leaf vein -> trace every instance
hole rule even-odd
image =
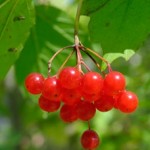
[[[11,16],[13,13],[19,1],[20,0],[16,0],[16,3],[15,1],[14,5],[10,11],[10,13],[7,18],[6,21],[6,23],[4,25],[2,30],[0,34],[0,42],[2,38],[2,37],[7,26],[11,17]]]

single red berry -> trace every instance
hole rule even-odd
[[[117,102],[118,109],[123,112],[126,113],[131,113],[135,111],[138,105],[138,99],[136,95],[137,94],[135,94],[132,92],[128,91],[124,91],[121,95]]]
[[[28,92],[30,92],[32,94],[40,94],[42,92],[43,84],[45,79],[44,78],[41,74],[37,73],[32,73],[28,75],[25,80],[25,86]]]
[[[56,101],[60,101],[61,99],[61,87],[59,83],[58,84],[58,79],[55,77],[48,77],[44,82],[42,93],[42,95],[46,98],[50,100]]]
[[[82,88],[83,93],[90,94],[96,94],[102,91],[103,83],[103,79],[101,75],[99,73],[95,72],[89,72],[85,74],[84,74],[82,78],[81,88]]]
[[[96,112],[96,108],[95,108],[94,104],[87,101],[80,101],[79,103],[78,101],[77,108],[77,112],[79,119],[84,120],[82,121],[87,121],[93,118]]]
[[[62,89],[62,94],[61,98],[62,96],[62,101],[66,104],[71,105],[75,104],[81,100],[81,95],[79,89]]]
[[[39,99],[38,103],[41,109],[48,112],[54,112],[58,110],[60,106],[60,102],[54,101],[50,101],[50,100],[46,98],[41,95]]]
[[[81,74],[78,69],[77,69],[73,67],[68,67],[64,68],[61,72],[60,71],[59,78],[61,86],[67,89],[74,89],[80,86],[81,78]]]
[[[98,135],[95,131],[91,130],[87,130],[82,134],[81,139],[81,143],[83,147],[84,148],[90,150],[96,149],[99,145],[100,144],[100,140]]]
[[[77,120],[78,118],[77,112],[76,109],[76,105],[69,105],[65,104],[61,107],[60,112],[60,118],[65,122],[72,122]]]
[[[100,100],[95,101],[94,106],[95,104],[95,106],[99,111],[106,112],[110,110],[114,107],[115,99],[114,101],[113,97],[107,95],[103,95],[100,99]]]
[[[126,83],[124,75],[122,73],[115,71],[111,71],[111,72],[107,74],[104,80],[104,87],[106,91],[108,94],[107,90],[108,91],[113,94],[114,93],[121,91],[125,89]]]

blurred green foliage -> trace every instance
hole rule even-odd
[[[38,71],[42,73],[46,76],[47,70],[47,61],[57,49],[73,42],[73,24],[76,6],[76,2],[67,0],[61,1],[61,5],[59,5],[59,0],[50,1],[51,5],[50,9],[45,6],[37,6],[36,9],[37,20],[36,25],[32,28],[30,36],[20,56],[15,65],[10,70],[4,80],[0,82],[0,150],[81,150],[80,139],[81,134],[88,128],[88,124],[85,122],[78,121],[74,123],[68,124],[61,121],[59,117],[59,112],[53,113],[46,113],[40,110],[37,104],[38,96],[32,96],[26,93],[24,86],[24,79],[27,74],[33,71]],[[116,59],[112,64],[112,68],[125,74],[127,81],[127,89],[136,92],[139,98],[139,107],[135,113],[128,115],[122,113],[117,110],[113,110],[106,113],[101,113],[97,111],[96,116],[91,121],[91,125],[92,129],[96,130],[100,136],[101,140],[101,146],[97,149],[108,150],[149,150],[150,146],[150,105],[149,101],[150,93],[150,69],[149,65],[150,55],[150,38],[148,38],[131,59],[127,62],[122,58]],[[80,34],[81,40],[85,45],[96,48],[97,52],[97,44],[96,46],[87,39],[89,39],[87,25],[89,18],[81,17]],[[53,73],[55,73],[57,69],[62,62],[64,58],[69,53],[65,52],[58,57],[54,63]],[[74,65],[74,59],[72,59],[68,65]],[[42,3],[46,1],[40,0],[35,3]],[[94,66],[90,66],[93,70],[97,70]]]

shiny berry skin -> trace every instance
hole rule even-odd
[[[78,71],[79,70],[73,67],[67,67],[65,68],[60,72],[59,76],[59,80],[62,87],[68,89],[74,89],[80,86],[81,78],[81,73]]]
[[[81,95],[79,89],[62,89],[62,93],[61,97],[63,102],[66,104],[70,105],[74,105],[75,104],[81,100]]]
[[[25,80],[25,86],[28,92],[32,94],[40,94],[42,92],[43,84],[45,79],[44,78],[41,74],[37,73],[32,73],[28,75]]]
[[[60,118],[65,122],[69,122],[67,123],[72,122],[73,122],[77,120],[78,118],[77,112],[76,109],[76,105],[69,105],[65,104],[61,107],[60,112]]]
[[[41,109],[48,112],[54,112],[58,110],[60,106],[60,102],[52,101],[50,101],[50,100],[46,98],[41,95],[39,99],[38,103]]]
[[[114,101],[113,97],[107,95],[103,95],[100,99],[100,100],[95,101],[95,103],[94,104],[97,109],[102,112],[106,112],[110,110],[114,107],[115,99]]]
[[[136,95],[137,94],[135,94],[132,92],[128,91],[124,91],[119,98],[117,102],[118,109],[122,112],[127,113],[131,113],[135,111],[138,105],[138,99]]]
[[[42,93],[42,95],[46,98],[50,100],[56,101],[60,101],[61,99],[61,87],[59,83],[58,84],[58,79],[55,77],[48,77],[44,82]]]
[[[82,93],[82,96],[85,101],[92,102],[96,101],[100,99],[102,93],[100,92],[95,94],[90,94]]]
[[[93,118],[96,112],[96,108],[95,108],[94,104],[86,101],[80,101],[79,103],[78,101],[77,108],[77,112],[79,119],[84,120],[82,121],[87,121]]]
[[[113,93],[121,91],[125,89],[126,83],[124,75],[121,73],[116,71],[112,71],[106,75],[104,81],[104,83],[105,89],[111,92],[115,92]]]
[[[113,96],[114,101],[115,99],[114,108],[117,109],[118,109],[118,101],[123,92],[127,91],[125,90],[123,91],[121,91],[117,94]]]
[[[91,130],[87,130],[82,134],[81,139],[81,143],[84,149],[90,150],[94,150],[95,149],[99,146],[100,142],[99,136],[98,135],[95,131]]]
[[[101,75],[99,73],[95,72],[87,72],[87,73],[83,75],[82,80],[81,86],[82,88],[83,93],[90,94],[96,94],[100,92],[101,92],[103,85],[103,79]]]

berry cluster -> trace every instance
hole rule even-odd
[[[56,75],[52,76],[49,74],[47,78],[44,78],[42,74],[36,73],[32,73],[28,75],[25,81],[25,85],[27,90],[32,94],[41,94],[38,101],[39,107],[43,110],[47,112],[54,112],[60,109],[60,118],[65,122],[73,122],[78,119],[89,122],[94,116],[97,110],[102,112],[106,112],[114,108],[119,110],[124,113],[131,113],[135,111],[138,105],[138,99],[136,95],[132,92],[125,90],[126,83],[124,75],[121,73],[116,71],[112,71],[109,64],[107,62],[108,69],[108,73],[106,73],[102,76],[100,73],[96,72],[90,70],[87,65],[83,62],[83,58],[81,56],[79,49],[83,50],[93,60],[93,58],[85,49],[85,48],[80,45],[74,47],[73,51],[76,50],[77,60],[77,66],[73,67],[67,66],[69,67],[64,67],[64,66],[60,69]],[[89,125],[89,129],[82,134],[81,141],[83,148],[91,150],[97,148],[100,142],[99,136],[95,131],[91,130]],[[87,68],[87,72],[84,73],[81,68],[81,63]],[[51,61],[50,60],[48,72],[50,72]],[[102,60],[106,62],[103,58]],[[97,63],[95,64],[99,67]]]

